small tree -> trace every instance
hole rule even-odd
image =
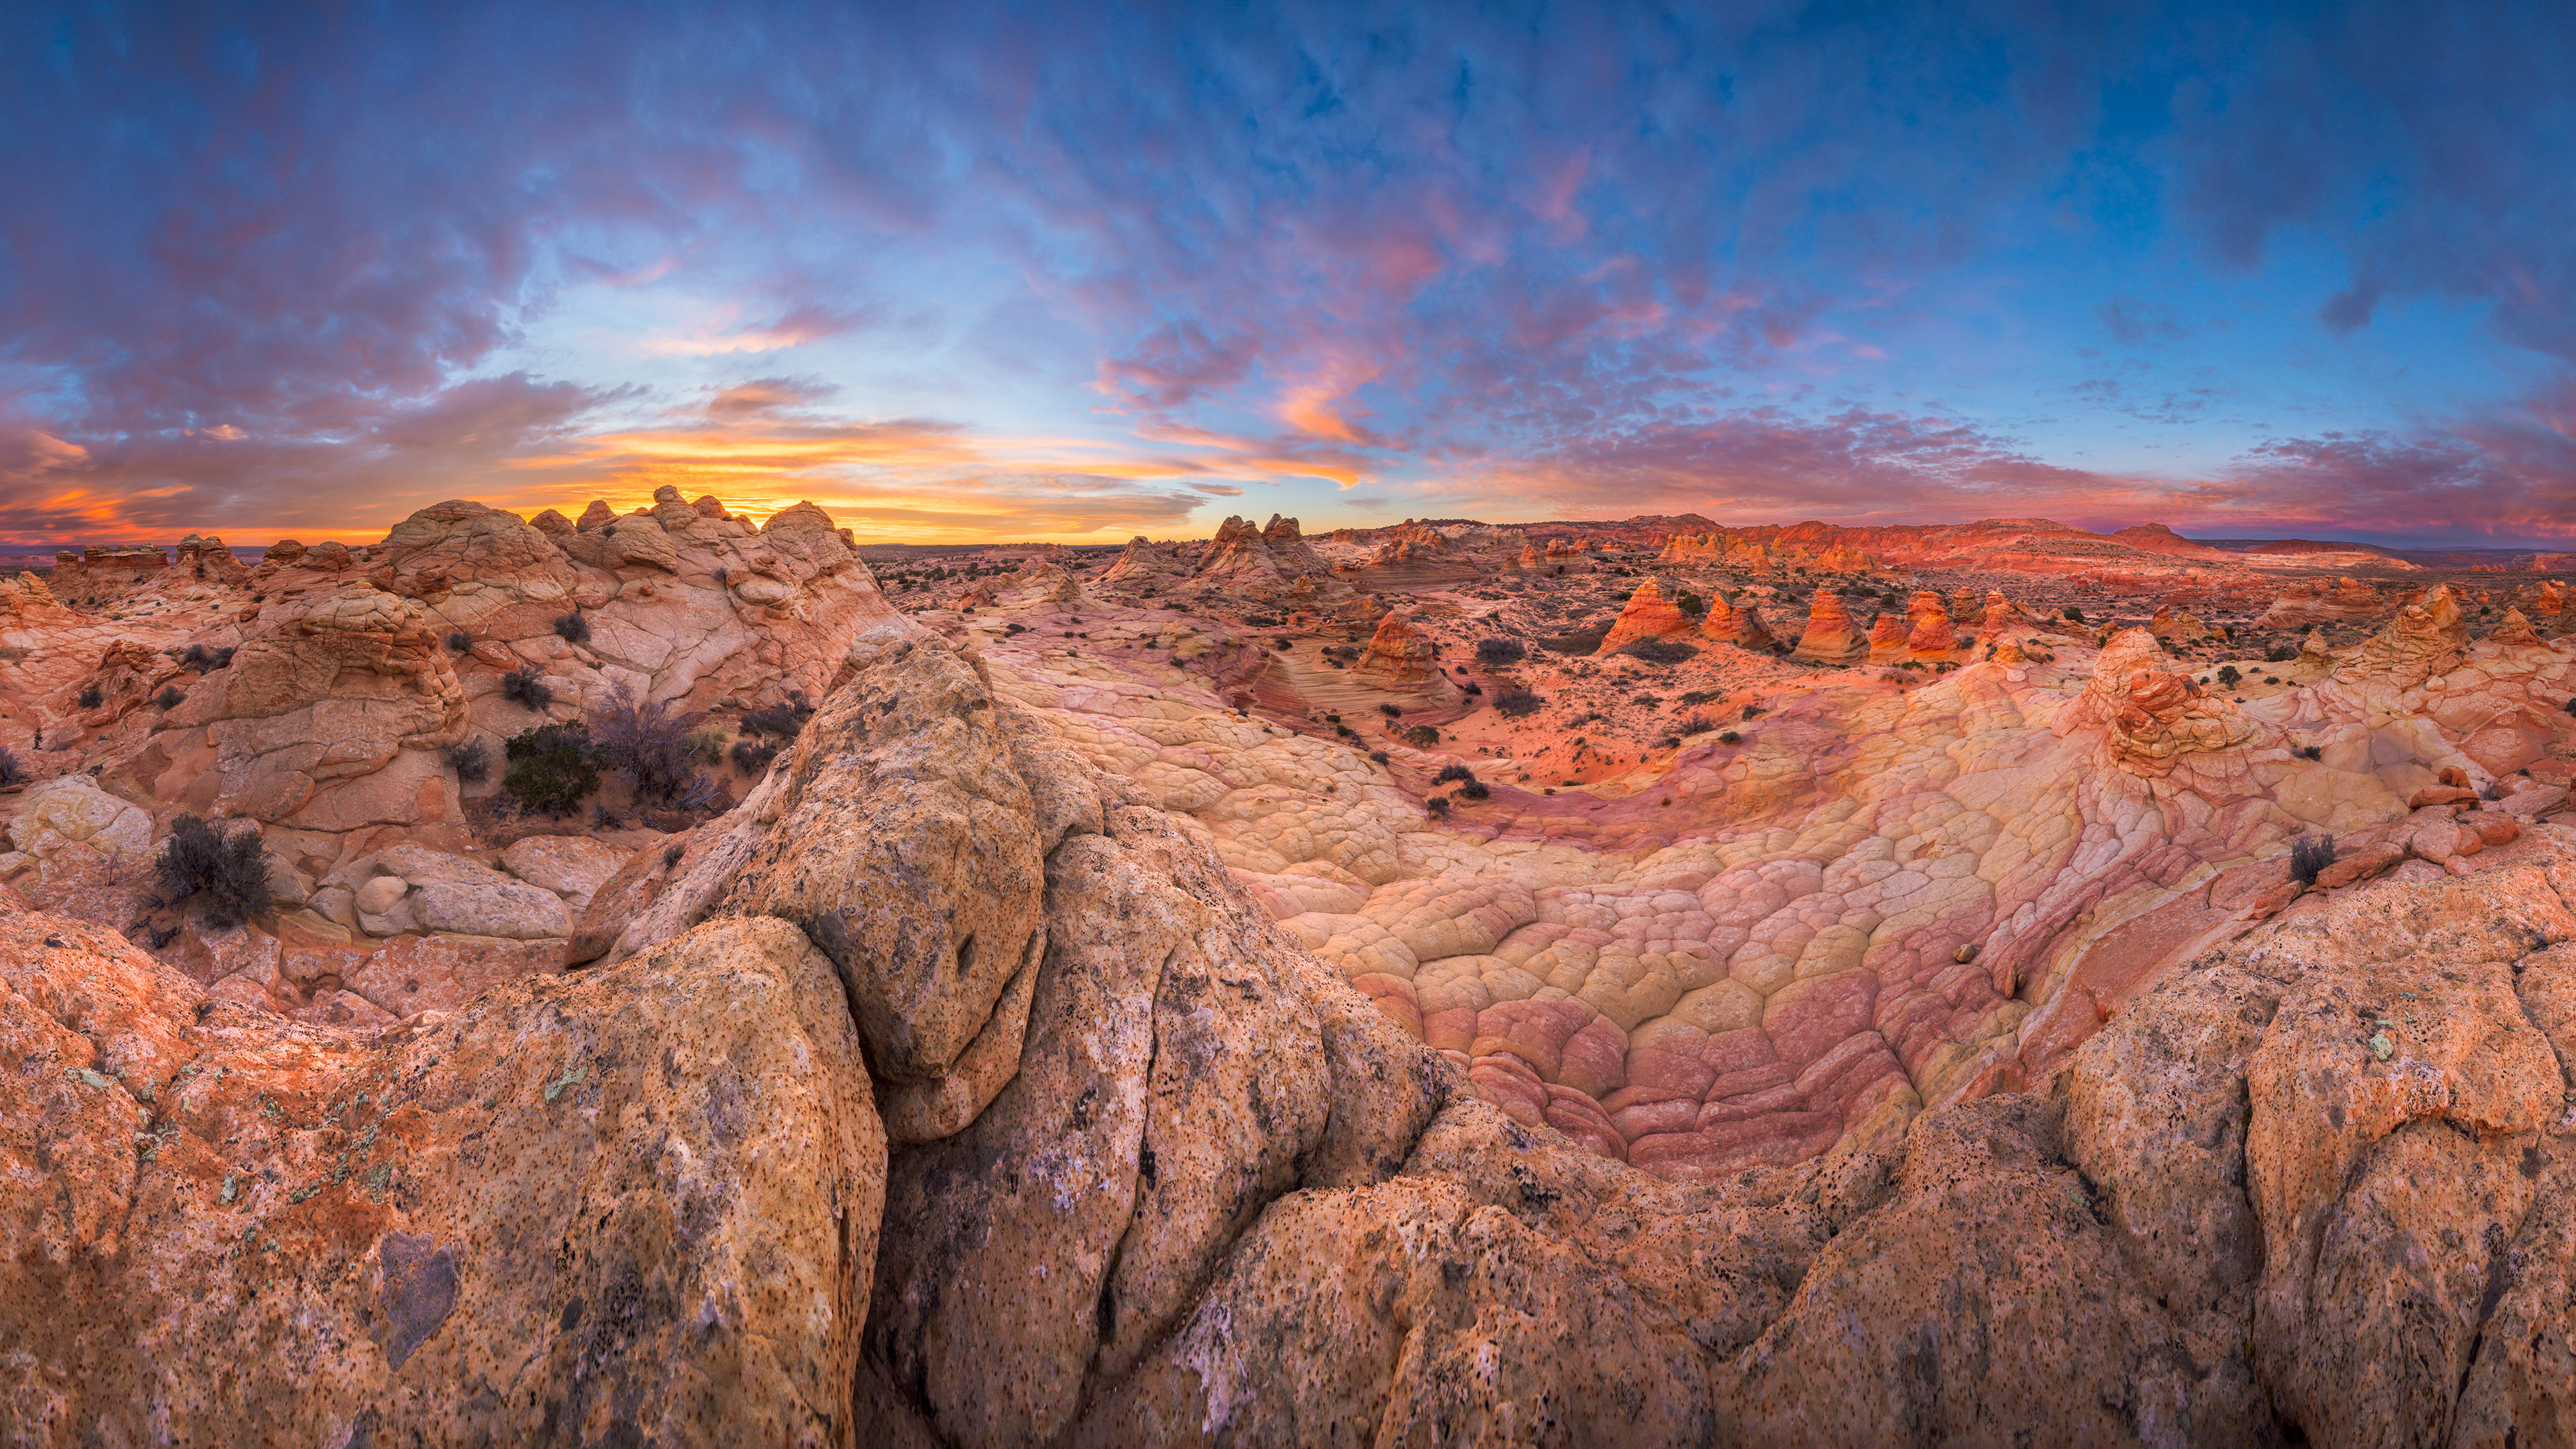
[[[1487,668],[1500,668],[1526,658],[1527,647],[1518,640],[1498,636],[1480,639],[1475,647],[1478,663]]]

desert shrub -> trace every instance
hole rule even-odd
[[[504,697],[533,711],[544,711],[553,701],[552,691],[540,672],[530,664],[505,673],[501,680],[501,691]]]
[[[2068,605],[2062,611],[2062,617],[2066,620],[2073,623],[2082,624],[2086,622],[2083,612],[2078,606]]]
[[[2304,885],[2314,886],[2319,873],[2334,860],[2334,842],[2332,836],[2303,835],[2293,842],[2290,860],[2291,875]]]
[[[185,694],[176,685],[166,685],[155,698],[156,704],[165,711],[176,707],[185,700]]]
[[[1368,757],[1372,762],[1382,766],[1390,764],[1390,756],[1385,750],[1373,750],[1368,753]]]
[[[1481,685],[1473,681],[1468,681],[1461,686],[1461,691],[1464,695],[1472,697],[1480,697],[1484,692]]]
[[[2232,664],[2221,667],[2217,672],[2217,678],[2222,685],[2231,688],[2239,684],[2243,677],[2240,671]]]
[[[1664,665],[1676,664],[1693,657],[1699,652],[1696,647],[1677,639],[1665,638],[1651,638],[1637,641],[1624,647],[1619,653],[1653,664]]]
[[[1400,708],[1390,703],[1382,703],[1377,706],[1378,712],[1389,719],[1398,719],[1403,712]]]
[[[1256,627],[1279,627],[1282,622],[1278,617],[1264,614],[1248,614],[1243,618],[1246,624]]]
[[[1558,636],[1540,641],[1544,647],[1558,654],[1570,656],[1590,655],[1598,650],[1615,620],[1604,619],[1596,624],[1583,626]]]
[[[1710,732],[1716,728],[1716,721],[1704,713],[1695,711],[1677,718],[1674,724],[1676,734],[1683,737]]]
[[[1424,801],[1427,810],[1436,818],[1444,817],[1450,812],[1451,803],[1447,797],[1434,795]]]
[[[200,675],[229,666],[235,654],[235,648],[210,649],[202,644],[190,644],[180,657],[180,663]]]
[[[444,750],[445,761],[454,771],[460,783],[481,783],[489,778],[491,764],[487,747],[479,736]]]
[[[791,702],[773,705],[746,713],[741,720],[741,727],[745,733],[771,736],[783,740],[793,740],[814,711],[799,698]]]
[[[1356,731],[1347,725],[1337,723],[1334,727],[1334,731],[1337,737],[1356,741],[1359,737]]]
[[[1488,799],[1491,793],[1490,787],[1481,781],[1470,778],[1456,792],[1459,797],[1473,801],[1482,801]]]
[[[1402,733],[1403,740],[1409,745],[1418,749],[1427,749],[1437,744],[1441,738],[1437,729],[1427,725],[1415,725],[1405,729]]]
[[[525,812],[560,817],[576,812],[580,801],[596,790],[600,774],[590,760],[587,730],[579,723],[542,725],[509,737],[503,750],[510,763],[501,784]]]
[[[1719,734],[1718,738],[1721,743],[1728,745],[1740,744],[1742,737],[1738,731],[1728,730]]]
[[[1742,709],[1741,715],[1742,719],[1749,721],[1760,716],[1764,713],[1763,709],[1757,705],[1747,703]]]
[[[0,789],[23,783],[26,777],[25,770],[12,751],[0,745]]]
[[[2294,756],[2312,761],[2322,761],[2322,746],[2309,745],[2294,748],[2292,752]]]
[[[1477,778],[1473,770],[1463,764],[1453,763],[1440,770],[1435,777],[1434,784],[1445,784],[1454,781],[1472,781]]]
[[[780,745],[761,743],[748,738],[737,740],[731,748],[730,757],[735,766],[748,774],[757,774],[766,769],[780,751]]]
[[[85,709],[94,709],[100,706],[103,701],[103,692],[95,685],[83,688],[77,697],[78,707]]]
[[[1696,617],[1705,614],[1708,606],[1705,598],[1695,593],[1685,592],[1679,595],[1675,601],[1677,606],[1684,614]]]
[[[727,739],[725,732],[717,728],[706,728],[691,732],[686,743],[691,756],[703,764],[713,765],[721,762],[724,758]]]
[[[461,654],[470,651],[474,642],[471,634],[463,630],[455,630],[448,634],[445,643],[451,652]]]
[[[1506,689],[1494,696],[1493,706],[1497,713],[1514,718],[1525,717],[1536,712],[1545,702],[1541,696],[1523,687],[1514,686]]]
[[[2576,716],[2576,697],[2571,697],[2565,707],[2566,712],[2572,716]]]
[[[666,700],[637,701],[630,687],[622,683],[613,687],[606,702],[591,714],[589,722],[590,758],[598,765],[625,775],[634,788],[638,802],[666,806],[677,805],[688,793],[698,776],[687,738],[691,717],[673,715]]]
[[[1679,696],[1679,703],[1685,706],[1699,706],[1713,702],[1721,696],[1719,691],[1690,691]]]
[[[195,815],[182,814],[173,821],[172,831],[153,867],[163,906],[179,906],[203,898],[207,923],[219,929],[231,928],[270,908],[271,898],[268,873],[257,826],[248,824],[226,836]]]
[[[2276,644],[2266,649],[2265,661],[2269,663],[2279,663],[2290,662],[2296,659],[2297,651],[2294,647],[2284,644]]]
[[[1477,662],[1488,668],[1499,668],[1526,658],[1528,648],[1518,640],[1501,637],[1487,637],[1478,641],[1475,647]]]
[[[592,637],[591,627],[585,617],[577,609],[553,620],[552,629],[558,636],[573,644],[587,643]]]

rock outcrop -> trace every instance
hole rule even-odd
[[[2290,629],[2330,622],[2375,619],[2387,611],[2387,601],[2370,586],[2348,577],[2330,582],[2305,581],[2288,586],[2253,624],[2256,629]]]
[[[1990,1075],[1820,1155],[1776,1151],[1659,1181],[1598,1150],[1604,1119],[1580,1108],[1609,1059],[1546,998],[1421,1042],[1262,915],[1202,832],[1087,765],[1062,716],[991,690],[974,661],[912,630],[886,629],[810,730],[786,785],[691,842],[665,894],[719,876],[705,919],[568,981],[526,981],[378,1033],[291,1026],[217,999],[88,924],[30,913],[0,918],[0,1028],[16,1061],[0,1122],[0,1347],[16,1364],[0,1406],[38,1438],[547,1437],[830,1443],[1300,1441],[1378,1435],[1670,1444],[1968,1438],[2001,1426],[2048,1442],[2357,1443],[2471,1427],[2497,1441],[2545,1438],[2566,1373],[2548,1353],[2569,1267],[2558,1250],[2576,1153],[2561,1111],[2576,1034],[2576,857],[2560,844],[2465,878],[2359,887],[2191,958],[2015,1092]],[[1843,970],[1799,977],[1751,1036],[1706,995],[1604,1103],[1633,1123],[1685,1099],[1693,1072],[1733,1084],[1694,1131],[1725,1136],[1764,1095],[1817,1094],[1861,1059],[1818,1049]],[[1454,882],[1402,896],[1379,940],[1468,953],[1540,977],[1617,954],[1619,916],[1583,899]],[[983,1083],[944,1113],[905,1107],[916,1085],[1006,1039]],[[1560,913],[1556,964],[1490,941],[1529,912]],[[1698,899],[1788,898],[1791,878],[1756,870]],[[1639,961],[1687,957],[1675,938],[1638,936]],[[254,1351],[290,1331],[310,1352]]]
[[[1731,604],[1722,596],[1712,594],[1708,613],[1701,626],[1701,633],[1710,640],[1734,644],[1749,651],[1769,650],[1777,643],[1765,625],[1759,612],[1750,602]]]
[[[1389,612],[1381,619],[1356,667],[1357,672],[1395,688],[1408,690],[1447,685],[1437,666],[1433,643],[1400,612]]]
[[[1792,653],[1793,658],[1814,662],[1836,664],[1849,663],[1865,657],[1868,647],[1868,636],[1856,627],[1838,593],[1829,587],[1820,586],[1813,595],[1805,628]]]
[[[1595,653],[1609,655],[1641,640],[1685,634],[1693,630],[1693,622],[1672,599],[1667,599],[1654,579],[1647,579],[1634,590]]]

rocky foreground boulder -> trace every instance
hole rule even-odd
[[[1865,1132],[1834,1118],[1805,1157],[1656,1177],[1587,1139],[1581,1092],[1524,1072],[1555,1112],[1512,1113],[1501,1060],[1580,1063],[1538,1026],[1502,1045],[1444,1047],[1358,988],[1251,893],[1350,891],[1334,874],[1229,870],[1225,831],[1172,805],[1175,778],[1117,768],[975,648],[896,619],[861,636],[795,751],[727,815],[605,877],[549,859],[586,898],[571,974],[511,981],[373,1032],[290,1021],[218,996],[91,923],[0,903],[0,1422],[14,1443],[1126,1443],[2550,1443],[2576,1426],[2576,1199],[2576,841],[2552,823],[2517,831],[2511,860],[2432,876],[2349,885],[2189,959],[2057,1054],[2032,1053]],[[2189,775],[2235,724],[2161,676],[2140,656],[2065,722]],[[389,863],[371,878],[386,909],[423,910],[448,882]],[[1497,886],[1401,927],[1446,941],[1494,912]],[[2021,989],[2006,946],[1950,979]]]

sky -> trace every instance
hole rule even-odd
[[[446,497],[521,510],[637,505],[664,483],[755,515],[810,498],[869,542],[1206,536],[1228,514],[1298,516],[1308,531],[1430,517],[1525,521],[1695,512],[1719,522],[1919,523],[2036,515],[2100,529],[2158,520],[2194,536],[2300,536],[2468,546],[2566,546],[2576,522],[2576,6],[2210,4],[1204,5],[50,4],[0,6],[0,543],[365,538]]]

